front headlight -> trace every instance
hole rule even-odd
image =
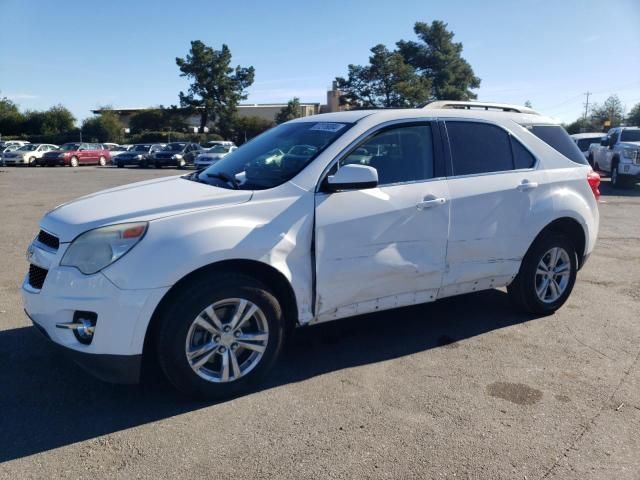
[[[62,258],[60,265],[75,267],[83,273],[88,275],[96,273],[118,260],[136,245],[144,236],[148,226],[148,222],[137,222],[106,226],[88,231],[77,237],[71,244]]]
[[[173,157],[173,159],[177,159],[178,160],[183,158],[183,155],[179,154],[175,154]]]
[[[143,158],[143,156],[139,154],[139,156],[138,154],[135,158],[138,160],[142,160]]]
[[[626,158],[633,159],[635,159],[638,153],[636,150],[629,149],[625,149],[623,152],[623,156]]]

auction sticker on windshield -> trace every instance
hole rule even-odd
[[[323,122],[321,123],[317,123],[309,130],[315,130],[333,132],[337,132],[346,126],[344,125],[346,124],[339,123],[335,123]]]

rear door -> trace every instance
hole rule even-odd
[[[316,279],[316,315],[320,321],[434,300],[440,287],[445,264],[447,237],[449,225],[449,195],[445,178],[436,178],[437,159],[442,158],[440,137],[437,125],[425,121],[391,125],[369,135],[338,162],[337,167],[351,163],[363,164],[376,168],[379,178],[378,188],[328,193],[316,193],[316,226],[315,249]]]
[[[451,197],[451,216],[449,240],[447,251],[447,270],[444,276],[440,297],[469,292],[506,284],[517,273],[521,260],[532,240],[528,225],[528,220],[537,201],[543,193],[546,176],[544,172],[535,169],[536,159],[518,140],[502,128],[494,124],[470,120],[446,120],[450,163],[448,167],[448,185]]]

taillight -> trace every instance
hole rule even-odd
[[[599,174],[593,170],[589,170],[587,177],[587,180],[596,200],[599,200],[600,196],[599,186],[601,182],[601,178]]]

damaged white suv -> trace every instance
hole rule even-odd
[[[343,112],[300,118],[269,130],[201,172],[143,182],[99,192],[55,208],[42,218],[40,231],[28,249],[29,270],[22,287],[26,313],[47,337],[73,354],[81,365],[104,380],[133,383],[139,379],[143,356],[153,357],[173,386],[192,395],[216,399],[245,391],[273,365],[289,329],[370,312],[427,302],[469,292],[506,286],[516,306],[542,316],[558,309],[570,294],[578,271],[594,248],[598,227],[598,178],[562,127],[535,112],[523,113],[514,108],[462,109],[457,105],[423,109]]]

